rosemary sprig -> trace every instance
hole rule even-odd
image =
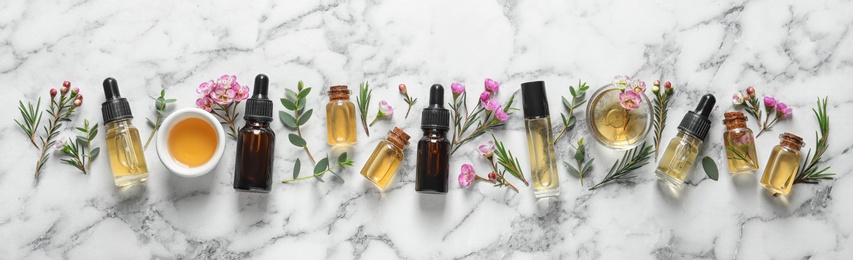
[[[652,91],[654,95],[653,110],[654,141],[655,157],[656,161],[658,158],[662,136],[666,123],[669,101],[670,103],[670,98],[674,93],[673,89],[670,82],[664,82],[664,89],[660,89],[660,81],[656,79]]]
[[[27,106],[24,106],[23,102],[19,100],[19,110],[24,122],[22,125],[17,119],[13,119],[18,125],[27,135],[34,147],[38,149],[39,148],[35,140],[39,125],[41,121],[43,113],[40,109],[41,98],[39,98],[35,106],[28,102]]]
[[[315,166],[313,170],[313,174],[309,176],[303,177],[299,177],[299,175],[301,168],[299,159],[296,160],[293,171],[293,179],[286,180],[282,180],[282,183],[286,183],[313,178],[321,182],[325,182],[322,178],[323,174],[330,173],[344,182],[344,180],[335,170],[340,167],[340,171],[344,170],[347,166],[353,166],[354,162],[350,159],[348,159],[346,151],[338,157],[336,164],[329,165],[329,161],[328,157],[321,159]]]
[[[143,148],[144,151],[148,147],[155,134],[161,125],[162,124],[163,116],[165,116],[165,112],[167,104],[175,103],[177,99],[165,99],[165,89],[162,89],[159,97],[155,99],[155,107],[156,117],[154,121],[146,117],[147,122],[153,129]]]
[[[568,168],[569,172],[579,177],[580,183],[583,188],[584,185],[584,180],[583,178],[584,174],[588,173],[592,165],[594,158],[592,158],[588,161],[586,161],[586,147],[584,143],[584,138],[582,138],[577,142],[576,152],[574,158],[577,164],[577,168],[576,168],[567,162],[564,162],[565,166]]]
[[[576,122],[576,118],[574,115],[574,110],[582,105],[587,102],[584,98],[586,92],[589,88],[586,83],[579,80],[579,85],[577,90],[572,86],[570,86],[570,93],[572,97],[570,101],[564,97],[562,97],[562,102],[564,106],[568,111],[568,119],[565,114],[561,113],[562,123],[563,121],[563,128],[552,141],[555,145],[556,143],[564,133],[574,128]]]
[[[831,168],[828,166],[821,168],[820,163],[824,154],[828,148],[829,124],[829,118],[827,112],[827,96],[822,100],[818,98],[817,103],[817,109],[812,109],[818,121],[820,131],[815,133],[816,141],[816,146],[814,154],[812,154],[810,149],[805,159],[806,163],[801,166],[794,182],[794,184],[803,183],[816,184],[821,180],[829,180],[834,178],[835,174],[826,172]]]
[[[303,82],[299,80],[296,91],[289,89],[285,89],[286,97],[280,99],[282,105],[288,110],[293,112],[293,116],[285,111],[279,111],[280,120],[288,127],[296,130],[297,134],[292,133],[288,135],[288,139],[293,145],[304,149],[311,160],[312,164],[317,164],[312,154],[308,148],[307,143],[303,137],[301,131],[301,126],[305,125],[311,117],[313,113],[313,109],[311,109],[304,111],[306,103],[307,103],[306,98],[312,88],[309,87],[305,88]]]
[[[613,182],[618,181],[630,180],[636,177],[636,175],[630,175],[633,171],[647,164],[653,151],[652,150],[653,146],[647,146],[645,142],[639,147],[635,147],[624,154],[621,160],[617,160],[611,168],[608,173],[602,181],[590,188],[592,190]]]
[[[740,160],[746,162],[750,164],[754,164],[754,162],[748,152],[748,145],[738,145],[733,142],[735,141],[730,141],[727,149],[731,152],[733,157],[728,157],[728,159],[736,160]]]
[[[410,95],[408,94],[406,85],[404,84],[400,84],[399,87],[400,93],[404,96],[403,100],[408,104],[408,106],[406,114],[404,118],[407,118],[413,105],[417,100],[417,98],[412,99]]]
[[[58,135],[63,121],[70,121],[70,116],[76,108],[82,105],[82,96],[77,88],[71,89],[71,82],[65,81],[59,91],[52,89],[50,91],[51,100],[48,108],[46,111],[49,116],[48,126],[42,126],[43,134],[39,136],[40,144],[35,146],[39,149],[39,159],[37,162],[34,176],[37,178],[44,166],[50,156],[49,149],[57,143],[55,139]],[[24,111],[22,102],[20,102],[22,115],[24,124],[16,121],[21,128],[29,137],[37,134],[37,129],[38,123],[42,117],[42,112],[36,113],[40,104],[40,99],[35,107],[30,104],[32,103],[28,103],[28,109]]]
[[[495,144],[495,148],[494,155],[497,156],[497,163],[503,167],[507,173],[508,172],[520,180],[527,186],[529,186],[529,184],[524,176],[523,172],[521,169],[520,164],[517,157],[514,157],[511,151],[507,150],[502,142],[498,141],[494,135],[492,135],[493,140]],[[503,177],[503,172],[499,174]],[[496,173],[499,173],[497,170]]]
[[[367,122],[367,116],[370,103],[370,100],[372,96],[372,90],[369,89],[369,82],[365,82],[359,85],[359,95],[357,98],[357,102],[360,113],[360,118],[364,129],[367,136],[369,136],[369,130]]]
[[[63,153],[73,158],[71,159],[61,159],[62,162],[75,167],[85,174],[91,169],[91,162],[96,158],[100,150],[99,146],[92,149],[92,142],[98,134],[98,125],[97,123],[90,127],[89,121],[84,118],[84,126],[74,128],[84,134],[79,136],[74,139],[69,138],[62,146],[60,149]]]
[[[457,151],[460,146],[486,133],[487,130],[505,125],[505,122],[497,117],[497,114],[487,110],[478,102],[471,114],[468,111],[466,97],[468,93],[464,92],[458,98],[454,98],[454,102],[450,104],[452,111],[453,109],[454,127],[453,139],[451,142],[451,155]],[[512,107],[517,91],[512,94],[512,95],[507,103],[501,108],[506,115],[511,115],[517,108]],[[465,133],[476,123],[476,128],[469,134],[465,137]],[[481,120],[476,120],[479,115],[483,115]]]

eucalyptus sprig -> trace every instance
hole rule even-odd
[[[582,138],[577,142],[576,152],[574,158],[577,164],[577,169],[568,162],[564,162],[565,166],[568,168],[569,172],[579,177],[580,183],[583,188],[584,184],[584,180],[583,178],[584,174],[588,173],[592,165],[594,158],[592,158],[588,161],[586,161],[586,147],[584,143],[584,139]]]
[[[655,155],[655,159],[657,160],[659,153],[662,136],[665,126],[670,98],[674,93],[671,83],[668,81],[664,83],[663,89],[660,88],[661,80],[654,80],[652,91],[654,95],[653,110],[654,141]]]
[[[372,96],[372,90],[369,89],[369,85],[368,81],[360,84],[359,89],[359,96],[356,97],[358,106],[360,113],[360,118],[364,129],[367,136],[369,136],[369,130],[367,120],[368,111],[370,103],[370,100]]]
[[[408,108],[406,114],[404,118],[407,118],[413,105],[417,100],[417,98],[412,99],[410,95],[408,94],[406,85],[404,84],[399,84],[399,90],[402,95],[404,95],[404,99],[402,100],[408,104]]]
[[[175,103],[177,99],[165,99],[165,89],[162,89],[159,97],[154,99],[155,101],[155,110],[156,116],[155,120],[151,120],[150,118],[146,118],[147,122],[153,129],[144,146],[143,150],[147,149],[156,132],[158,131],[162,123],[163,118],[166,113],[165,111],[168,104]]]
[[[282,180],[282,183],[286,183],[313,178],[321,182],[325,182],[322,178],[323,174],[330,173],[344,182],[344,179],[337,173],[342,170],[349,166],[353,166],[354,162],[347,157],[347,153],[345,152],[340,154],[335,164],[330,165],[328,157],[321,159],[314,167],[312,175],[304,177],[299,177],[301,166],[299,159],[296,160],[293,171],[293,179],[286,180]],[[341,169],[336,173],[336,168],[340,168]]]
[[[84,127],[76,127],[75,129],[81,132],[82,134],[73,139],[69,138],[65,143],[59,142],[57,143],[61,145],[60,151],[72,158],[70,159],[60,159],[64,163],[73,166],[85,174],[91,169],[91,162],[98,156],[100,149],[99,147],[92,148],[92,142],[98,134],[98,125],[97,123],[90,127],[90,122],[86,119],[84,119]]]
[[[621,160],[617,160],[611,168],[603,180],[589,189],[592,190],[613,182],[629,180],[634,178],[637,176],[630,174],[635,170],[647,164],[653,151],[652,150],[653,146],[647,146],[645,142],[640,147],[636,147],[626,152],[623,156]]]
[[[517,157],[513,156],[512,152],[506,149],[503,143],[497,140],[493,134],[492,136],[495,147],[494,154],[497,158],[497,164],[501,165],[504,169],[504,170],[517,178],[523,182],[526,186],[530,186],[526,179],[523,172]],[[501,171],[501,177],[503,177],[503,171]],[[489,158],[490,162],[493,159]],[[499,172],[495,169],[497,174]],[[492,161],[493,166],[494,168],[494,164]]]
[[[299,80],[296,91],[289,89],[285,89],[286,97],[280,99],[282,105],[288,110],[293,112],[293,116],[285,111],[279,111],[279,116],[284,125],[292,129],[296,130],[297,134],[292,133],[287,136],[292,145],[305,149],[313,165],[317,163],[307,146],[307,142],[303,137],[301,131],[301,126],[305,125],[311,117],[314,109],[304,110],[307,102],[306,98],[312,88],[308,87],[305,87],[303,82]]]
[[[30,140],[39,151],[39,158],[36,165],[34,176],[37,178],[42,170],[50,155],[49,149],[56,144],[56,139],[62,126],[62,121],[70,121],[70,116],[76,108],[82,105],[83,97],[78,88],[71,89],[71,83],[65,80],[59,91],[51,88],[49,92],[51,97],[49,107],[45,111],[49,116],[48,126],[42,126],[43,132],[39,137],[40,144],[35,142],[35,136],[38,135],[38,128],[44,112],[40,112],[40,99],[34,107],[29,101],[25,107],[23,102],[19,101],[19,112],[21,113],[23,124],[17,120],[14,120]]]
[[[831,168],[828,166],[821,168],[820,164],[822,160],[822,157],[828,148],[829,124],[829,118],[827,112],[827,96],[822,100],[818,98],[817,103],[817,109],[812,109],[819,123],[819,132],[815,133],[816,141],[816,146],[814,154],[812,154],[810,149],[805,159],[805,163],[801,166],[794,182],[794,184],[803,183],[816,184],[821,180],[829,180],[834,178],[835,174],[826,172]]]
[[[564,134],[564,133],[574,128],[576,122],[576,118],[574,115],[574,110],[582,105],[587,102],[584,98],[586,92],[589,88],[586,83],[579,80],[579,85],[577,91],[572,85],[570,88],[571,100],[565,98],[567,97],[562,97],[562,102],[564,106],[568,111],[568,118],[565,114],[561,113],[561,116],[563,124],[563,128],[556,136],[553,141],[554,145]]]

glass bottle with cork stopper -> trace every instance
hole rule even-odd
[[[272,182],[275,140],[275,132],[269,127],[272,120],[273,104],[268,97],[269,78],[263,74],[258,74],[255,79],[253,95],[246,101],[244,119],[246,123],[239,131],[237,138],[236,159],[233,188],[239,191],[267,193],[271,190]]]
[[[752,172],[758,169],[758,164],[754,139],[753,132],[746,126],[747,118],[742,112],[726,112],[724,115],[725,119],[723,121],[726,128],[723,138],[726,151],[729,172],[733,174],[738,173]]]
[[[115,185],[121,187],[143,182],[147,180],[148,176],[148,170],[142,147],[141,141],[138,130],[132,123],[133,116],[127,99],[121,96],[116,80],[110,77],[103,80],[103,87],[106,99],[102,106],[102,115],[107,132],[105,136],[106,142],[106,148],[108,152]]]
[[[346,85],[330,86],[329,95],[330,100],[326,107],[327,123],[327,137],[329,145],[351,145],[357,142],[355,107],[353,103],[349,100],[350,93]]]
[[[761,185],[772,193],[785,195],[789,193],[795,179],[802,160],[800,150],[804,143],[802,138],[796,135],[787,132],[780,135],[780,144],[774,147],[765,167],[763,175],[760,181]]]
[[[381,140],[370,157],[363,167],[360,173],[379,188],[383,191],[392,180],[403,158],[405,148],[409,143],[410,136],[400,129],[396,127],[390,131],[386,140]]]
[[[430,99],[429,106],[423,110],[422,115],[421,129],[423,130],[423,136],[418,143],[417,156],[416,191],[423,193],[433,193],[442,194],[448,191],[450,141],[446,138],[450,125],[450,114],[449,110],[443,107],[444,101],[444,90],[442,85],[438,84],[434,84],[430,90]]]

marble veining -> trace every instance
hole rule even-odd
[[[846,259],[853,255],[853,204],[844,201],[853,197],[850,157],[853,96],[845,92],[853,78],[853,4],[846,1],[542,1],[315,1],[278,2],[72,1],[65,2],[11,0],[0,2],[0,82],[5,82],[4,120],[0,121],[0,204],[0,256],[11,259],[245,259],[397,258],[418,259],[552,259],[711,259]],[[679,119],[706,93],[715,94],[719,102],[712,116],[712,128],[699,158],[708,155],[725,171],[722,113],[732,109],[729,98],[734,91],[755,85],[760,95],[773,95],[793,107],[795,115],[756,140],[761,169],[755,174],[736,178],[724,172],[715,182],[696,167],[683,194],[672,196],[660,189],[654,176],[654,162],[639,169],[635,181],[589,191],[561,165],[575,152],[570,144],[585,136],[596,161],[586,183],[599,181],[619,155],[594,143],[585,128],[584,110],[578,111],[578,126],[556,145],[562,194],[557,201],[536,201],[530,188],[515,180],[519,193],[481,183],[462,189],[454,181],[462,163],[472,163],[482,176],[490,166],[474,150],[488,135],[461,148],[451,161],[452,188],[446,196],[421,195],[414,191],[416,139],[420,138],[420,110],[427,105],[429,85],[440,82],[448,90],[454,80],[466,84],[473,104],[487,76],[501,83],[500,97],[506,101],[525,81],[546,80],[555,132],[559,130],[560,97],[569,95],[568,86],[584,79],[595,91],[620,73],[642,78],[650,85],[654,79],[670,80],[678,91],[671,104],[664,140],[674,137]],[[19,117],[16,100],[35,100],[68,79],[86,96],[72,123],[79,126],[84,118],[100,122],[101,80],[114,76],[131,104],[136,124],[144,138],[152,131],[143,118],[153,116],[153,99],[163,86],[178,108],[195,106],[197,84],[224,74],[235,74],[247,86],[258,72],[270,75],[270,95],[277,98],[301,80],[314,89],[307,100],[316,113],[303,131],[315,156],[341,153],[326,146],[325,121],[326,88],[347,83],[353,91],[365,80],[375,89],[369,117],[374,117],[379,100],[388,100],[397,111],[392,120],[380,120],[366,137],[359,124],[359,145],[349,149],[356,166],[343,172],[343,182],[326,176],[326,184],[310,180],[285,185],[276,181],[289,178],[296,157],[307,163],[307,156],[287,141],[288,130],[276,119],[271,126],[278,133],[273,191],[268,195],[238,193],[232,189],[235,141],[228,141],[223,159],[212,173],[190,180],[170,174],[158,160],[154,146],[145,151],[151,173],[148,183],[121,190],[114,187],[106,157],[97,158],[88,177],[59,162],[56,151],[37,182],[32,175],[37,154],[11,119]],[[777,135],[787,131],[805,137],[804,153],[813,148],[817,124],[810,110],[822,96],[829,96],[832,141],[824,158],[838,178],[815,185],[797,185],[786,199],[769,196],[757,183]],[[382,194],[357,173],[376,144],[395,125],[413,135],[394,185]],[[515,113],[507,126],[494,132],[517,155],[525,168],[528,164],[521,113]],[[403,118],[406,107],[396,86],[405,82],[413,96],[419,98],[408,119]],[[94,143],[103,147],[103,134]]]

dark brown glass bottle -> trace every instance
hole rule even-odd
[[[447,133],[449,129],[449,119],[450,115],[448,110],[443,108],[443,97],[444,93],[442,85],[436,84],[430,88],[430,105],[422,111],[422,127],[424,134],[418,143],[416,185],[416,191],[423,193],[433,193],[442,194],[448,191],[450,141],[447,138]]]
[[[245,115],[246,125],[240,129],[237,139],[237,154],[233,186],[235,190],[253,192],[267,193],[271,190],[274,155],[275,134],[269,126],[272,119],[272,102],[267,96],[269,79],[265,74],[259,74],[255,79],[253,95],[246,103]]]

